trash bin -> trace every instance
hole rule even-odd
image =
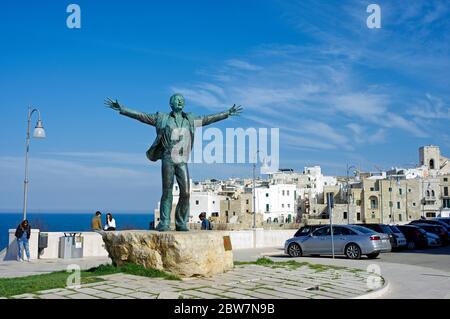
[[[38,245],[38,249],[44,249],[48,247],[48,233],[44,233],[40,232],[39,235]]]
[[[83,238],[81,233],[64,233],[64,236],[60,238],[59,253],[59,258],[67,259],[76,258],[83,258]]]

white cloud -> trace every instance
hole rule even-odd
[[[225,60],[225,64],[229,66],[234,68],[243,70],[248,71],[258,71],[262,69],[261,67],[254,65],[242,60],[236,59],[231,59],[226,61]]]

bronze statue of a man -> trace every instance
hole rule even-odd
[[[154,114],[139,112],[126,108],[115,101],[108,98],[105,103],[109,107],[120,112],[120,114],[133,118],[142,122],[156,127],[157,135],[155,140],[146,154],[148,159],[152,161],[162,160],[162,194],[160,208],[160,221],[156,228],[159,231],[170,231],[170,219],[173,197],[172,193],[175,176],[179,187],[179,199],[175,213],[175,223],[177,231],[188,231],[187,223],[189,218],[189,199],[190,195],[189,182],[189,175],[187,161],[190,152],[192,148],[195,130],[196,127],[208,125],[227,118],[234,115],[239,115],[242,111],[241,106],[234,105],[227,111],[211,115],[203,116],[183,112],[185,102],[184,97],[180,94],[175,94],[170,97],[170,106],[172,111],[169,113],[158,112]]]

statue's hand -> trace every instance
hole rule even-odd
[[[114,102],[112,99],[108,98],[106,99],[105,100],[105,105],[108,107],[113,109],[117,111],[121,111],[122,109],[122,107],[117,100],[117,98]]]
[[[229,112],[228,110],[230,116],[235,116],[240,114],[243,110],[244,109],[240,106],[241,105],[237,106],[234,104],[229,110]]]

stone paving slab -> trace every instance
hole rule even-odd
[[[175,281],[124,274],[116,274],[101,276],[102,282],[84,285],[79,289],[52,289],[31,294],[20,295],[12,298],[35,298],[56,299],[60,298],[81,299],[162,299],[221,299],[225,298],[236,299],[301,299],[352,298],[367,293],[368,289],[366,281],[370,274],[363,272],[355,272],[350,269],[330,270],[316,269],[305,266],[297,268],[274,268],[261,265],[238,265],[232,271],[209,278],[204,278]]]
[[[69,299],[68,296],[66,296],[55,294],[41,294],[39,297],[39,299]]]

